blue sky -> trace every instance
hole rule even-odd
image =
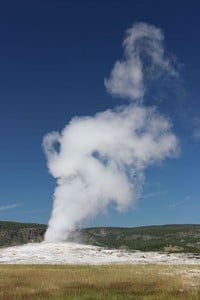
[[[61,130],[73,116],[91,115],[120,104],[122,100],[113,97],[107,93],[104,84],[104,78],[109,75],[115,61],[123,55],[121,45],[125,30],[136,22],[144,22],[160,27],[164,31],[166,49],[178,62],[180,75],[177,82],[169,82],[162,86],[153,86],[146,103],[157,106],[160,112],[170,117],[174,125],[173,130],[180,140],[180,153],[177,159],[166,159],[161,165],[149,167],[145,172],[146,179],[141,197],[134,206],[124,213],[118,213],[110,206],[107,211],[90,220],[85,226],[132,226],[173,223],[200,223],[199,214],[200,204],[199,200],[200,188],[199,176],[200,162],[200,104],[199,100],[200,54],[200,21],[199,17],[200,5],[197,1],[127,1],[40,1],[7,1],[1,4],[0,17],[0,133],[1,140],[0,155],[0,220],[8,220],[47,223],[50,216],[55,181],[48,173],[45,156],[42,150],[42,139],[45,134],[53,130]]]

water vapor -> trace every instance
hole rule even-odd
[[[105,80],[105,86],[110,93],[117,96],[128,98],[126,105],[95,114],[94,116],[78,117],[73,118],[61,132],[51,132],[44,137],[43,144],[47,159],[49,171],[57,181],[54,196],[53,210],[45,237],[46,241],[59,241],[66,240],[69,233],[86,219],[102,211],[112,202],[116,204],[116,208],[120,211],[125,209],[138,198],[144,179],[144,172],[146,167],[161,161],[167,157],[173,156],[178,150],[178,141],[171,128],[171,123],[169,119],[161,115],[155,107],[144,106],[143,99],[145,92],[145,81],[165,72],[173,76],[178,76],[170,61],[164,54],[163,41],[163,35],[160,29],[143,23],[138,23],[129,29],[123,42],[124,56],[122,60],[116,62],[109,78]]]
[[[123,42],[124,53],[124,57],[116,62],[111,72],[110,78],[105,79],[105,85],[108,91],[112,94],[120,97],[124,97],[135,101],[137,100],[142,101],[146,91],[145,84],[146,83],[164,74],[170,76],[176,77],[178,74],[171,60],[166,56],[164,48],[164,35],[160,29],[145,23],[138,23],[126,31],[126,36]]]

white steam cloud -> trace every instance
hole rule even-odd
[[[121,60],[116,62],[112,71],[109,79],[105,79],[105,85],[107,89],[111,94],[122,97],[126,97],[132,100],[141,100],[145,93],[145,82],[154,79],[163,74],[174,76],[178,75],[170,60],[166,57],[163,44],[164,37],[161,30],[153,26],[143,23],[139,23],[128,29],[123,43],[124,51],[124,58]]]
[[[163,116],[153,107],[146,107],[136,100],[142,100],[145,92],[145,80],[166,72],[172,75],[177,75],[170,62],[164,55],[163,42],[163,33],[157,28],[140,22],[128,30],[124,43],[124,59],[115,63],[109,79],[104,80],[109,93],[134,100],[125,106],[99,113],[94,116],[82,117],[74,117],[61,133],[55,132],[50,133],[45,136],[43,142],[44,149],[47,157],[49,170],[53,177],[57,179],[57,184],[54,194],[53,210],[45,237],[46,241],[59,241],[66,240],[69,232],[86,219],[105,209],[110,202],[115,202],[117,210],[123,210],[136,200],[141,189],[144,178],[144,171],[147,166],[160,161],[175,154],[178,149],[178,142],[171,130],[171,125],[169,120]]]

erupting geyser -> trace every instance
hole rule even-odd
[[[57,184],[54,194],[53,210],[45,237],[46,241],[59,241],[66,240],[69,233],[73,229],[85,219],[96,214],[104,209],[111,201],[115,202],[118,210],[124,209],[138,197],[144,178],[144,169],[149,165],[175,154],[178,149],[178,142],[171,130],[171,123],[167,118],[159,114],[155,107],[144,106],[145,83],[164,74],[177,77],[177,73],[169,59],[165,55],[163,45],[163,35],[160,29],[143,23],[138,23],[128,30],[123,44],[124,50],[124,57],[114,65],[110,78],[105,79],[105,86],[110,93],[117,96],[128,98],[127,105],[121,106],[114,109],[98,113],[94,116],[80,117],[74,117],[61,133],[51,132],[44,137],[43,144],[47,158],[49,171],[57,180]],[[59,150],[54,146],[59,144]]]

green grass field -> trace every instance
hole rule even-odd
[[[76,300],[87,299],[112,300],[135,299],[167,299],[172,300],[179,299],[183,300],[194,299],[200,299],[200,267],[194,266],[178,266],[144,265],[114,265],[92,266],[74,266],[64,265],[60,266],[44,265],[0,265],[0,299],[4,300],[19,299],[30,300],[34,299],[41,300],[49,299],[60,300],[69,299]]]

